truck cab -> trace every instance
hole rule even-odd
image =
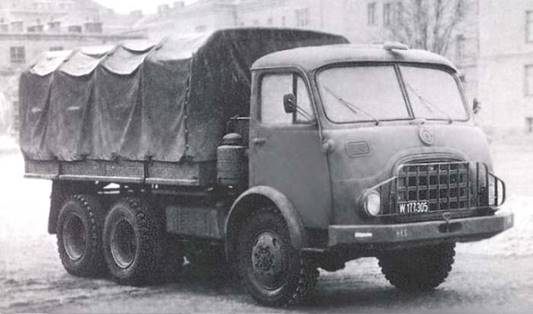
[[[267,195],[282,213],[291,231],[292,244],[306,254],[323,268],[332,271],[342,268],[346,261],[365,256],[378,256],[385,275],[395,286],[409,290],[424,290],[433,288],[444,280],[452,264],[455,243],[478,240],[493,236],[511,227],[513,223],[513,214],[500,214],[498,210],[505,200],[505,183],[493,173],[487,138],[474,123],[472,110],[467,104],[456,67],[446,59],[426,51],[408,49],[402,45],[390,43],[383,46],[338,45],[300,48],[273,53],[258,60],[252,67],[252,90],[249,145],[249,181],[252,194]],[[265,238],[259,236],[253,252],[265,250],[282,259],[271,236],[265,233]],[[239,211],[239,199],[233,209]]]
[[[494,214],[505,199],[505,185],[493,172],[486,135],[473,122],[472,113],[466,102],[456,68],[443,57],[424,51],[378,46],[336,45],[332,46],[300,48],[271,54],[257,61],[252,68],[253,85],[250,130],[250,186],[269,186],[290,198],[306,229],[329,230],[329,246],[348,239],[336,237],[344,233],[347,225],[385,225],[395,222],[424,221],[447,221],[451,219],[482,216],[491,221],[500,221],[500,227],[483,234],[497,233],[505,229],[505,219]],[[377,239],[383,234],[360,230],[366,237],[352,237],[359,227],[354,227],[350,239],[359,242],[411,240],[409,231],[399,239]],[[458,227],[452,235],[456,237],[466,230]]]

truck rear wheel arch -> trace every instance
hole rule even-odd
[[[234,202],[231,208],[225,223],[225,232],[226,254],[228,261],[234,254],[236,241],[240,227],[240,223],[254,211],[265,206],[275,206],[280,212],[287,224],[290,234],[291,245],[296,249],[300,249],[306,246],[306,239],[304,226],[300,216],[290,200],[283,194],[272,187],[264,186],[258,186],[250,189],[239,196]]]

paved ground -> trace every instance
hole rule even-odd
[[[314,312],[387,313],[463,313],[467,312],[486,313],[528,313],[533,309],[533,209],[529,209],[533,200],[533,147],[531,139],[514,143],[507,141],[494,144],[493,149],[498,173],[507,181],[511,194],[507,207],[516,213],[516,228],[502,235],[481,243],[459,245],[455,266],[447,282],[432,294],[412,295],[399,293],[388,284],[380,273],[375,259],[364,259],[349,263],[345,270],[335,273],[322,272],[315,294],[310,303],[296,308],[282,310],[259,307],[241,290],[236,282],[223,276],[207,275],[187,266],[180,280],[160,286],[143,288],[121,287],[106,279],[92,280],[74,278],[65,273],[56,254],[55,238],[46,233],[49,182],[22,179],[22,163],[18,154],[0,151],[3,179],[0,183],[3,192],[0,201],[0,313],[31,312],[76,313],[177,313],[204,312],[214,313]]]

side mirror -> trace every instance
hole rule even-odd
[[[481,108],[481,102],[476,98],[474,98],[473,101],[473,108],[472,106],[473,112],[474,114],[478,114],[480,112]]]
[[[294,94],[290,93],[283,96],[283,100],[284,108],[285,112],[288,114],[296,113],[297,109],[297,102],[296,97]]]

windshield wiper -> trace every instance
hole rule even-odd
[[[417,92],[409,83],[405,82],[406,87],[410,90],[412,91],[412,92],[427,109],[432,112],[438,111],[439,112],[447,117],[450,124],[453,123],[453,119],[450,114],[443,110],[439,108],[431,102],[419,94]]]
[[[357,106],[347,101],[343,98],[337,95],[330,89],[326,86],[323,86],[326,91],[332,96],[338,100],[338,101],[344,105],[351,111],[358,116],[359,112],[360,112],[371,118],[378,126],[380,124],[380,120],[373,115],[369,113]]]

